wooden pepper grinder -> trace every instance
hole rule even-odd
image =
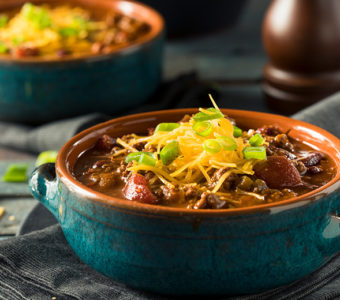
[[[292,113],[316,102],[340,89],[340,0],[274,0],[269,7],[263,22],[262,34],[264,46],[269,58],[269,62],[264,68],[264,78],[263,87],[267,102],[270,107],[282,113]]]

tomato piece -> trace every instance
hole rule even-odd
[[[267,159],[256,164],[254,168],[255,174],[258,178],[264,180],[270,188],[278,189],[285,188],[293,187],[302,184],[301,176],[298,171],[293,164],[293,163],[283,156],[268,156]]]
[[[147,184],[147,181],[144,176],[143,176],[139,174],[132,174],[128,180],[123,190],[123,193],[126,199],[139,202],[151,204],[156,204],[158,200],[157,198],[151,191]]]

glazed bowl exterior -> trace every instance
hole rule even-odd
[[[53,164],[43,165],[32,174],[30,185],[33,195],[52,212],[60,224],[68,242],[80,259],[92,267],[115,280],[137,288],[159,293],[177,295],[200,294],[239,294],[259,292],[292,282],[312,272],[328,261],[340,248],[340,224],[338,215],[340,211],[340,140],[326,131],[312,125],[285,117],[255,112],[232,110],[222,111],[234,119],[241,128],[255,128],[267,124],[275,124],[285,131],[290,129],[290,135],[328,154],[334,162],[336,169],[336,176],[324,186],[310,193],[281,202],[246,208],[223,210],[192,210],[151,205],[115,198],[96,192],[83,185],[72,176],[72,169],[79,155],[94,145],[100,135],[107,134],[118,137],[128,133],[141,133],[161,122],[178,121],[185,114],[195,113],[198,109],[179,109],[133,115],[112,120],[93,127],[75,136],[63,146],[58,155],[56,169]]]
[[[89,113],[94,111],[109,114],[121,111],[126,108],[135,106],[143,102],[155,91],[161,80],[164,37],[164,23],[162,17],[154,10],[147,6],[136,2],[121,0],[71,0],[67,3],[87,7],[93,11],[117,11],[146,22],[151,25],[151,31],[132,45],[119,47],[107,54],[97,55],[90,55],[79,58],[68,57],[60,59],[47,60],[42,58],[13,59],[4,55],[0,57],[0,120],[27,123],[41,123],[57,119]],[[0,12],[19,7],[26,1],[22,0],[0,1]],[[49,3],[47,4],[65,3],[58,0],[31,0],[35,4]]]

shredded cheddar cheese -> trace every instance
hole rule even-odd
[[[231,121],[225,117],[220,117],[208,120],[212,128],[211,132],[206,136],[199,135],[193,128],[195,121],[193,117],[187,122],[180,121],[178,127],[170,131],[157,131],[153,134],[149,136],[135,136],[127,142],[117,139],[117,143],[130,151],[134,152],[138,151],[132,146],[137,143],[142,142],[146,143],[145,149],[155,149],[153,155],[156,161],[154,166],[135,163],[127,169],[134,172],[143,171],[151,171],[167,186],[179,186],[205,181],[205,187],[209,192],[218,193],[223,184],[232,173],[254,175],[253,167],[256,163],[256,159],[245,159],[242,150],[249,145],[248,139],[244,137],[234,137],[233,133],[234,127]],[[219,137],[226,137],[235,141],[236,149],[232,150],[227,150],[223,149],[215,153],[210,151],[205,150],[204,145],[205,141]],[[159,158],[162,150],[168,143],[176,140],[179,150],[179,154],[169,165],[164,165]],[[211,98],[214,108],[209,110],[200,108],[199,111],[206,115],[221,113],[213,99]],[[224,173],[216,180],[212,181],[212,174],[211,170],[221,169],[225,168]]]

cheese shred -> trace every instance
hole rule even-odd
[[[154,149],[154,156],[156,160],[155,166],[139,164],[135,164],[127,170],[135,172],[142,171],[150,171],[154,173],[160,181],[164,183],[168,187],[172,186],[179,188],[184,185],[196,183],[209,192],[217,194],[231,174],[246,174],[250,175],[254,174],[253,168],[256,162],[255,158],[248,160],[244,158],[242,150],[249,145],[248,140],[243,137],[233,137],[234,126],[231,121],[225,117],[221,117],[221,112],[210,94],[209,96],[214,107],[208,110],[204,109],[200,109],[200,114],[206,115],[212,129],[208,136],[201,136],[192,128],[196,121],[194,117],[182,119],[185,121],[177,122],[180,126],[170,131],[157,131],[149,136],[136,136],[127,143],[118,138],[116,143],[133,152],[138,151],[132,146],[141,142],[146,143],[145,149]],[[210,151],[205,146],[205,141],[218,138],[223,137],[234,140],[238,148],[230,150],[222,148],[218,152]],[[179,150],[179,155],[173,159],[173,161],[167,165],[162,164],[160,157],[160,152],[168,143],[176,140]],[[215,171],[223,168],[225,169],[220,177],[213,176]],[[216,110],[220,115],[213,119],[212,114],[216,114]]]

